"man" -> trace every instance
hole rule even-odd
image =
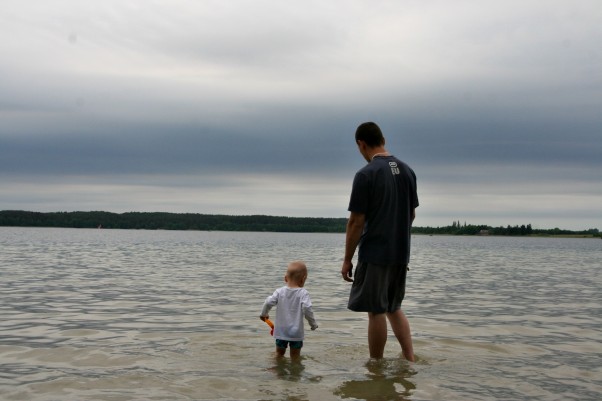
[[[368,312],[368,344],[371,358],[382,358],[387,338],[387,318],[402,349],[403,356],[410,361],[414,361],[414,356],[409,322],[401,309],[401,303],[405,294],[405,284],[410,252],[410,229],[415,216],[415,209],[418,205],[415,174],[411,168],[388,152],[385,147],[385,140],[379,127],[374,122],[365,122],[357,128],[355,138],[359,151],[368,164],[357,172],[355,176],[348,209],[350,214],[346,230],[345,254],[341,272],[344,280],[353,282],[349,298],[348,308],[353,311]],[[358,264],[354,277],[352,271],[352,259],[359,245]]]

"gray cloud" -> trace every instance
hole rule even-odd
[[[351,176],[363,164],[352,138],[357,123],[372,119],[382,126],[390,150],[415,168],[422,191],[419,224],[445,224],[458,219],[479,219],[482,223],[519,224],[538,221],[545,226],[582,227],[599,226],[600,181],[596,173],[601,167],[602,54],[600,50],[602,9],[596,1],[549,1],[543,9],[540,2],[434,2],[424,3],[351,1],[292,5],[274,1],[146,2],[26,2],[7,0],[0,5],[0,164],[1,208],[50,209],[61,206],[69,209],[144,210],[344,216]]]

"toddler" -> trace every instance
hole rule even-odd
[[[307,267],[302,261],[294,261],[289,264],[284,279],[286,286],[277,289],[272,295],[267,297],[264,304],[261,312],[260,319],[264,321],[269,318],[268,314],[271,308],[277,305],[276,312],[276,318],[274,324],[274,336],[276,343],[276,351],[278,356],[284,356],[288,346],[290,346],[290,354],[291,358],[299,358],[304,338],[304,325],[303,318],[307,319],[312,331],[318,328],[316,321],[313,314],[311,300],[308,291],[303,288],[307,277]]]

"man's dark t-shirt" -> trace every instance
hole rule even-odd
[[[366,221],[359,245],[358,260],[383,266],[396,265],[408,265],[410,255],[410,232],[412,221],[412,212],[418,205],[416,178],[414,171],[407,165],[393,156],[377,156],[363,168],[357,172],[355,176],[348,211],[365,214]]]

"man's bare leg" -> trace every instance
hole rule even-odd
[[[403,356],[409,361],[415,362],[412,342],[410,325],[408,320],[404,313],[400,309],[392,313],[387,313],[387,317],[391,325],[393,331],[402,349]]]
[[[369,320],[368,327],[368,338],[370,357],[373,358],[382,358],[387,339],[387,321],[384,313],[376,314],[372,313],[368,313]]]

